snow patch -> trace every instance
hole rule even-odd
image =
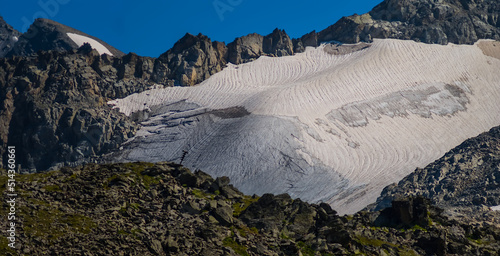
[[[77,34],[71,33],[67,33],[67,34],[80,48],[84,43],[88,43],[90,44],[92,48],[96,49],[101,55],[103,54],[107,54],[111,56],[113,56],[113,54],[103,45],[97,41],[91,38]]]
[[[489,207],[492,209],[490,210],[496,211],[500,211],[500,205],[499,206],[495,206]]]

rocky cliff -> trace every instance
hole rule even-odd
[[[489,208],[500,205],[500,127],[495,127],[488,132],[467,140],[427,167],[417,170],[396,184],[386,187],[378,199],[376,204],[368,208],[376,210],[389,206],[391,201],[400,197],[411,196],[423,196],[432,200],[434,204],[445,209],[448,215],[466,218],[473,222],[489,222],[500,224],[499,211],[493,211]]]
[[[130,54],[120,58],[111,57],[107,55],[100,55],[87,44],[78,49],[67,52],[48,51],[41,52],[31,57],[16,57],[0,59],[0,127],[0,145],[2,158],[7,145],[15,145],[19,150],[18,161],[23,169],[34,170],[46,170],[53,166],[78,164],[118,147],[135,133],[137,123],[111,109],[107,104],[108,100],[122,97],[151,88],[151,83],[148,82],[153,66],[153,59]]]
[[[5,255],[242,255],[413,255],[499,255],[500,245],[500,228],[487,224],[472,226],[465,222],[446,218],[441,211],[422,198],[408,198],[394,201],[391,208],[375,213],[362,212],[354,215],[341,217],[327,204],[314,205],[303,202],[299,199],[292,200],[288,194],[276,195],[266,194],[261,197],[244,195],[230,185],[227,177],[213,178],[201,171],[192,172],[182,166],[171,163],[129,163],[102,165],[91,164],[75,168],[64,168],[58,171],[17,176],[16,230],[17,234],[16,249],[8,248],[6,237],[0,236],[0,254]],[[0,208],[0,215],[5,216],[9,209],[8,204],[3,202]],[[0,186],[4,187],[8,177],[3,169],[0,178]]]

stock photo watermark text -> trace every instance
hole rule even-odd
[[[7,153],[8,153],[7,176],[8,176],[6,190],[6,202],[8,206],[7,223],[7,228],[6,233],[7,231],[8,246],[15,249],[16,237],[16,200],[17,196],[15,188],[16,184],[16,150],[14,146],[9,146]]]
[[[220,20],[220,21],[224,21],[224,14],[227,12],[231,12],[235,10],[233,9],[243,3],[244,0],[214,0],[212,3],[215,10]]]

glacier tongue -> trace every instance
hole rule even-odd
[[[109,102],[125,114],[144,119],[143,126],[134,138],[123,145],[123,150],[108,157],[113,161],[180,161],[184,151],[188,151],[182,163],[190,168],[203,170],[215,176],[229,176],[233,184],[245,193],[287,193],[311,202],[329,202],[339,213],[352,213],[375,201],[383,187],[398,181],[416,168],[425,166],[465,140],[500,124],[500,73],[500,60],[484,55],[478,45],[432,45],[389,39],[377,40],[368,48],[345,55],[332,55],[322,46],[294,56],[275,58],[262,57],[253,62],[236,66],[231,65],[198,86],[192,87],[157,89]]]

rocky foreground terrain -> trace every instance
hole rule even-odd
[[[278,195],[265,194],[261,197],[244,195],[232,186],[226,176],[214,179],[201,171],[193,172],[177,164],[171,163],[138,163],[97,165],[93,164],[43,173],[18,175],[16,190],[19,195],[16,207],[18,240],[16,250],[6,247],[7,239],[1,236],[0,254],[5,255],[354,255],[499,255],[500,245],[500,227],[491,224],[473,225],[458,219],[450,219],[442,215],[442,210],[433,206],[424,198],[404,198],[392,202],[392,207],[376,212],[364,212],[341,217],[327,204],[314,205],[303,202],[299,199],[293,200],[286,194]],[[6,216],[9,207],[4,201],[0,210],[0,216]],[[3,170],[0,187],[5,187],[7,179]]]

